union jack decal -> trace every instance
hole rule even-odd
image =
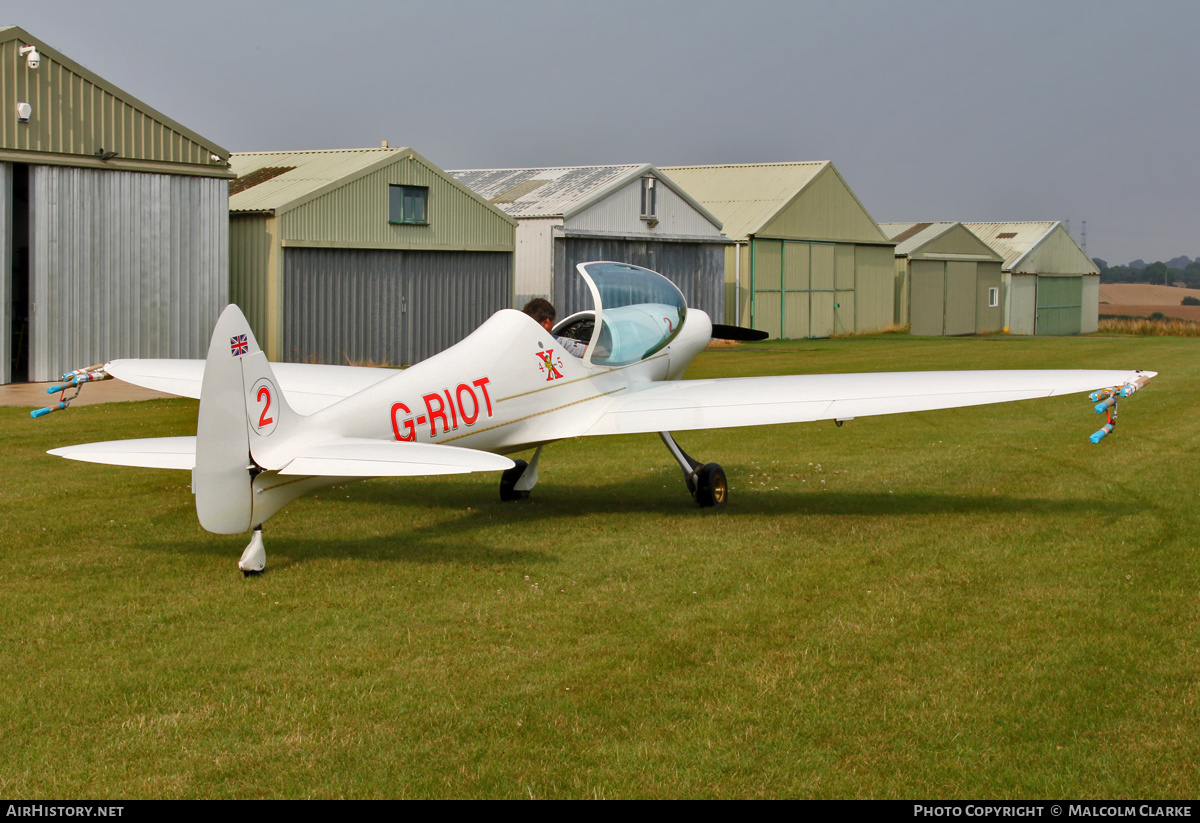
[[[248,339],[246,333],[232,337],[230,341],[231,353],[234,357],[246,354],[248,350]]]

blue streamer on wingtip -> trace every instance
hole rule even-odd
[[[66,409],[69,405],[65,402],[59,402],[51,406],[31,411],[31,418],[35,419],[39,417],[44,416],[53,412]]]

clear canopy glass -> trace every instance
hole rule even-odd
[[[588,283],[596,303],[598,330],[593,338],[588,356],[593,364],[608,366],[621,366],[644,359],[668,345],[681,329],[686,313],[686,302],[678,288],[662,275],[641,267],[616,262],[591,262],[579,264],[576,268]]]

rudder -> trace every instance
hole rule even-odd
[[[214,328],[205,365],[197,426],[196,461],[193,478],[197,516],[204,529],[219,534],[233,534],[248,531],[255,525],[252,521],[253,501],[252,480],[259,467],[276,469],[269,445],[281,424],[286,426],[295,415],[287,405],[266,359],[241,311],[233,304],[224,309]]]

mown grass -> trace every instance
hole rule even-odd
[[[1099,420],[1082,397],[813,425],[687,433],[679,438],[689,453],[725,465],[733,493],[722,511],[695,509],[668,454],[653,435],[555,443],[544,453],[539,486],[526,504],[499,504],[493,475],[351,484],[297,502],[267,525],[268,574],[244,580],[235,568],[244,539],[204,534],[195,521],[186,474],[66,463],[42,454],[61,443],[189,432],[196,404],[180,400],[84,407],[34,422],[21,409],[0,409],[6,459],[0,469],[0,598],[0,795],[11,797],[1193,797],[1199,777],[1200,630],[1195,409],[1199,401],[1195,341],[1178,339],[923,339],[891,336],[837,341],[772,341],[703,353],[691,376],[946,368],[1133,367],[1160,371],[1147,390],[1124,402],[1118,431],[1098,447],[1086,441]]]

